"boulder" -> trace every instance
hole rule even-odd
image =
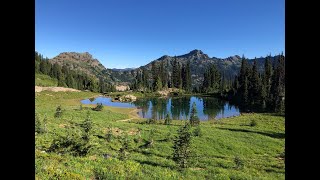
[[[123,97],[119,100],[122,101],[129,102],[136,101],[137,97],[136,99],[136,96],[130,95],[126,95],[122,96]]]

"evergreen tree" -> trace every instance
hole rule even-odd
[[[285,111],[285,106],[284,108],[285,100],[285,60],[283,55],[281,54],[278,59],[278,62],[273,75],[273,79],[271,89],[271,99],[273,102],[273,106],[272,106],[275,112],[282,113],[286,112]]]
[[[182,83],[182,87],[185,91],[190,92],[191,92],[191,74],[190,67],[190,63],[188,60],[187,64],[182,66],[181,73]]]
[[[190,156],[191,152],[190,150],[192,135],[191,137],[190,126],[187,122],[185,125],[181,127],[178,131],[178,136],[174,139],[173,154],[173,159],[177,164],[179,168],[184,168],[188,167],[188,160]]]
[[[263,85],[264,90],[263,88],[262,96],[265,106],[272,106],[272,102],[271,100],[272,98],[270,94],[271,90],[272,78],[273,70],[271,60],[271,55],[270,55],[266,57],[265,62],[264,68]]]
[[[193,135],[194,133],[194,137],[195,136],[201,137],[202,136],[202,132],[200,126],[197,126],[194,130]]]
[[[143,68],[142,71],[142,76],[143,86],[145,90],[149,89],[149,73],[146,68]]]
[[[173,87],[181,89],[182,88],[182,84],[181,69],[180,63],[177,60],[175,56],[173,63],[172,77],[172,85]]]
[[[182,79],[181,66],[179,62],[177,65],[177,77],[176,86],[178,89],[182,89]]]
[[[202,88],[202,92],[218,92],[220,88],[221,78],[220,72],[219,72],[217,68],[214,64],[206,70],[204,74],[204,78]]]
[[[252,68],[252,71],[250,79],[250,83],[251,85],[249,90],[249,94],[250,100],[251,105],[261,105],[261,96],[260,98],[261,92],[261,81],[259,77],[259,74],[257,68],[257,62],[255,58]]]
[[[158,91],[162,89],[162,81],[160,77],[157,77],[156,81],[155,90],[156,91]]]
[[[192,88],[191,90],[192,86],[191,71],[190,61],[188,61],[186,66],[186,70],[185,74],[186,72],[185,78],[186,76],[186,89],[184,89],[188,92],[191,92]]]
[[[73,76],[70,74],[68,74],[66,78],[66,85],[70,88],[75,88],[75,82]]]
[[[159,90],[159,85],[160,85],[159,81],[161,81],[161,80],[158,74],[159,72],[159,70],[157,66],[155,61],[153,61],[152,64],[151,70],[153,82],[152,87],[153,91],[155,91]]]
[[[167,71],[164,66],[164,61],[161,61],[160,66],[160,76],[161,80],[162,88],[166,88],[165,89],[168,87],[167,83],[168,85],[167,78]]]
[[[249,84],[250,72],[249,70],[250,68],[248,63],[244,56],[242,57],[242,61],[238,82],[239,80],[239,85],[240,85],[238,90],[237,91],[238,94],[236,95],[240,97],[240,105],[246,107],[249,105]]]
[[[87,117],[86,118],[81,125],[84,131],[83,139],[88,141],[90,136],[90,133],[92,129],[93,123],[90,116],[90,112],[88,110],[87,115]]]
[[[41,60],[40,65],[40,71],[42,74],[49,75],[51,70],[51,64],[46,60]]]
[[[195,102],[193,102],[191,111],[190,116],[190,125],[192,126],[199,125],[200,123],[200,121],[197,115],[197,111]]]

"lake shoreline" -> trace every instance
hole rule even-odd
[[[164,119],[167,114],[169,114],[170,118],[177,120],[188,120],[190,115],[191,109],[191,104],[196,102],[196,107],[198,112],[198,116],[201,121],[216,120],[231,117],[239,116],[241,112],[240,111],[237,106],[235,106],[226,101],[218,99],[218,98],[202,96],[195,96],[190,95],[186,96],[176,96],[164,98],[148,98],[140,98],[133,102],[116,102],[112,101],[112,97],[100,96],[96,98],[92,98],[80,100],[82,104],[94,104],[101,103],[106,106],[122,109],[125,108],[131,108],[136,109],[135,114],[135,118],[140,118],[155,119],[159,120]]]

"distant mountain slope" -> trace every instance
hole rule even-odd
[[[152,63],[155,62],[158,66],[163,60],[166,71],[167,69],[171,73],[172,71],[172,63],[175,58],[182,64],[186,64],[189,60],[191,64],[192,81],[194,85],[198,85],[202,82],[203,78],[203,74],[208,67],[212,64],[216,64],[221,73],[222,71],[227,77],[231,78],[238,74],[240,69],[241,63],[241,57],[237,55],[231,56],[223,59],[214,57],[210,58],[207,54],[205,54],[200,50],[195,49],[186,54],[178,56],[171,56],[165,55],[145,65],[135,69],[126,70],[118,71],[120,70],[115,71],[111,69],[108,69],[112,77],[116,77],[120,81],[124,82],[128,82],[132,81],[137,72],[141,70],[142,68],[146,68],[147,70],[151,70]],[[258,69],[261,71],[263,70],[264,62],[265,58],[261,57],[262,58],[257,58]],[[253,59],[249,59],[249,63],[253,63]],[[271,58],[273,62],[276,56]]]
[[[171,74],[172,70],[172,64],[175,58],[176,58],[179,63],[186,64],[189,60],[191,64],[192,81],[193,85],[200,85],[203,80],[203,74],[208,67],[212,64],[217,65],[218,69],[226,75],[224,76],[231,78],[238,74],[240,69],[241,63],[241,57],[237,55],[232,56],[225,58],[221,58],[211,57],[211,58],[200,50],[195,49],[186,54],[178,56],[171,56],[165,55],[147,64],[138,68],[115,69],[108,69],[103,66],[98,60],[93,58],[92,55],[87,52],[83,53],[71,52],[65,52],[61,53],[57,56],[49,60],[49,62],[64,65],[70,69],[82,72],[93,76],[97,78],[97,79],[101,77],[107,81],[113,83],[126,85],[131,82],[134,78],[137,72],[144,68],[151,70],[152,62],[155,62],[158,66],[162,62],[164,62],[165,69]],[[265,58],[262,57],[257,59],[258,64],[258,68],[261,72],[263,70],[264,62]],[[271,61],[274,61],[278,56],[274,56]],[[253,59],[249,59],[249,63],[253,63]]]
[[[107,70],[98,60],[93,58],[92,55],[87,52],[83,53],[71,52],[65,52],[61,53],[57,56],[49,60],[49,62],[53,63],[58,63],[58,64],[63,66],[64,65],[68,67],[69,69],[79,71],[98,78],[101,77],[106,79],[110,79],[110,75],[107,71]]]

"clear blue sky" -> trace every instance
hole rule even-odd
[[[249,58],[264,56],[270,53],[274,55],[285,51],[285,13],[284,0],[36,0],[35,15],[35,50],[51,59],[61,52],[89,52],[107,68],[115,68],[138,67],[164,55],[182,55],[194,49],[199,49],[210,56],[223,58],[233,55],[244,55]]]

